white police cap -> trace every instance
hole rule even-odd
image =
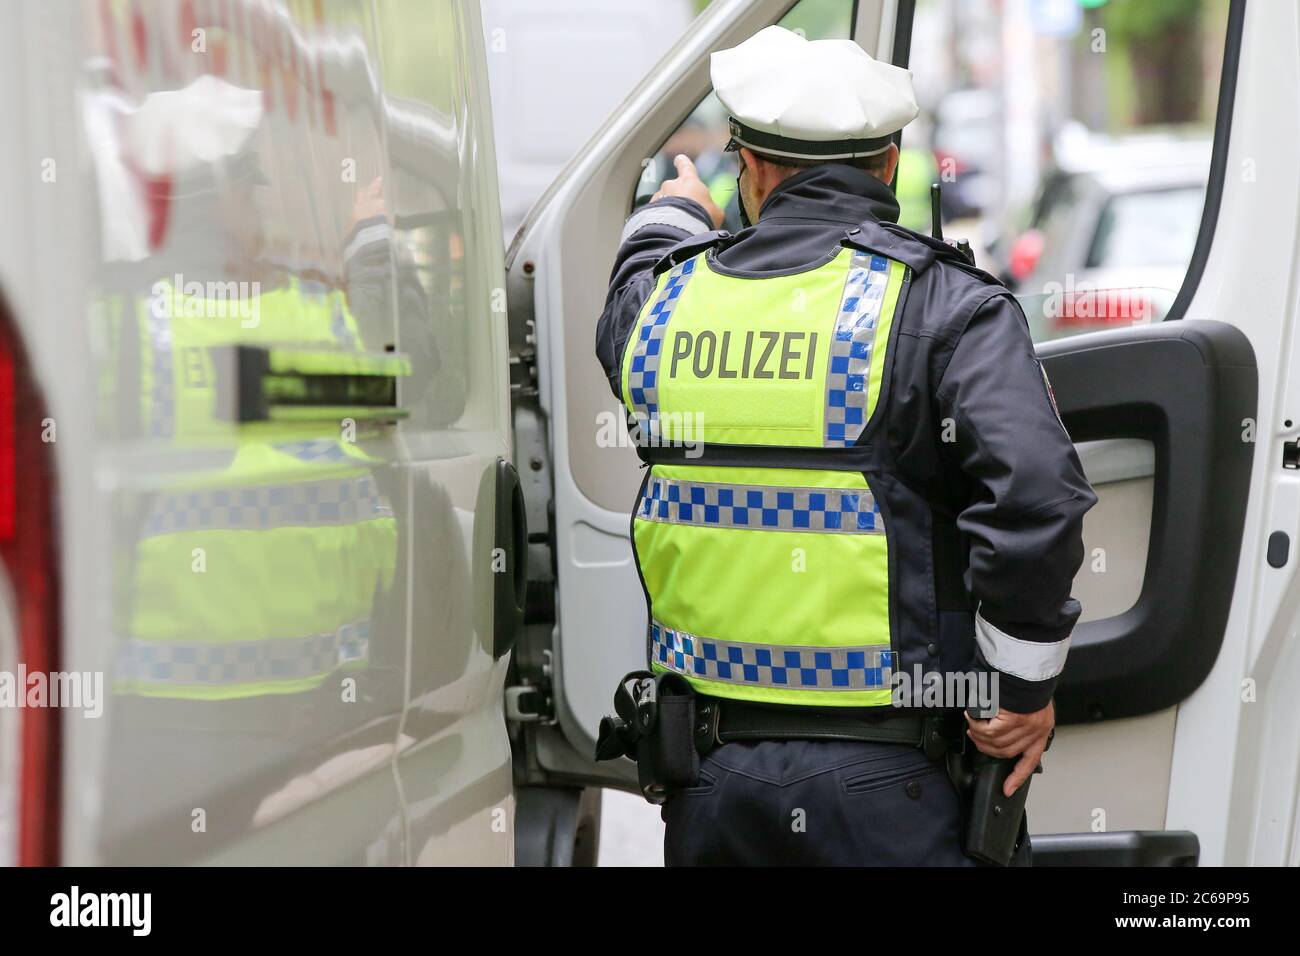
[[[877,61],[851,40],[808,40],[793,31],[771,25],[734,48],[711,54],[711,77],[718,97],[731,115],[731,150],[743,145],[767,156],[808,160],[834,160],[869,156],[885,151],[893,134],[919,115],[910,70]]]
[[[263,119],[262,93],[257,90],[237,87],[220,78],[204,74],[181,89],[150,93],[128,118],[125,135],[126,149],[137,166],[148,175],[181,174],[238,156],[245,151]]]

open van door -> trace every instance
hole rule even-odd
[[[595,135],[533,209],[507,255],[517,458],[529,511],[530,583],[527,632],[516,648],[512,686],[507,689],[507,714],[516,735],[517,772],[521,783],[615,786],[635,790],[635,766],[629,761],[594,763],[595,732],[620,676],[645,666],[645,602],[629,542],[629,517],[640,479],[636,453],[626,440],[623,417],[594,355],[595,329],[622,226],[634,203],[650,195],[663,174],[662,147],[686,125],[706,139],[718,118],[709,78],[709,53],[738,44],[765,26],[779,22],[812,38],[851,37],[878,60],[905,63],[913,4],[904,0],[715,0],[656,68]],[[710,181],[723,194],[735,176],[719,169]],[[725,115],[719,122],[725,144]]]
[[[1300,198],[1294,178],[1271,165],[1300,160],[1300,119],[1291,117],[1279,128],[1257,95],[1292,95],[1270,79],[1296,66],[1297,49],[1277,37],[1300,29],[1300,10],[1233,0],[1228,10],[1211,164],[1196,244],[1176,298],[1162,322],[1056,340],[1037,349],[1100,502],[1085,519],[1085,560],[1073,589],[1085,608],[1056,696],[1059,732],[1028,805],[1034,839],[1035,863],[1273,865],[1300,863],[1297,805],[1300,666],[1300,593],[1293,542],[1300,527],[1300,354],[1294,305],[1296,237],[1291,227]],[[1268,156],[1270,170],[1255,175],[1256,156]]]
[[[1295,76],[1298,10],[1233,0],[1230,7],[1210,176],[1198,240],[1181,290],[1164,321],[1064,339],[1039,348],[1065,421],[1101,500],[1085,524],[1086,557],[1074,588],[1086,608],[1056,698],[1060,731],[1030,798],[1029,822],[1035,837],[1035,863],[1236,863],[1297,861],[1297,756],[1300,610],[1292,542],[1300,529],[1300,348],[1290,296],[1298,238],[1286,229],[1300,203],[1292,171],[1300,156],[1300,118],[1288,114],[1280,139],[1276,111],[1256,104],[1278,76]],[[638,483],[637,458],[623,436],[623,417],[594,357],[594,331],[620,229],[636,198],[653,192],[661,148],[709,108],[708,52],[735,44],[774,21],[851,36],[875,57],[907,66],[913,4],[886,0],[716,0],[648,80],[637,89],[535,208],[508,255],[516,441],[530,514],[532,583],[528,624],[507,697],[516,740],[516,770],[523,783],[636,787],[631,762],[593,764],[593,736],[619,676],[645,665],[644,599],[628,544],[629,513]]]

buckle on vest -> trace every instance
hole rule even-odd
[[[722,249],[731,244],[736,238],[728,230],[716,230],[689,237],[670,250],[655,263],[652,271],[655,277],[704,251],[712,249]]]

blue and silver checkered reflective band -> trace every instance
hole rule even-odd
[[[155,502],[146,519],[142,538],[181,532],[243,530],[263,530],[282,527],[311,527],[344,525],[393,515],[370,474],[352,477],[162,494]]]
[[[657,297],[639,326],[629,369],[628,388],[636,419],[640,424],[646,438],[657,439],[659,434],[658,374],[668,323],[682,291],[695,271],[697,259],[691,258],[673,268],[669,273]]]
[[[729,484],[671,479],[651,475],[636,516],[649,521],[722,528],[867,534],[884,534],[884,523],[878,506],[869,490]]]
[[[868,253],[856,252],[852,257],[832,338],[826,382],[825,423],[824,447],[845,447],[853,445],[865,427],[868,392],[868,380],[875,335],[889,278],[890,260]]]
[[[131,638],[122,642],[118,650],[115,673],[116,679],[183,685],[217,686],[305,678],[326,675],[342,665],[369,659],[370,620],[360,620],[331,631],[307,636],[217,643],[159,641]]]
[[[352,460],[338,440],[330,439],[312,439],[294,442],[276,443],[272,445],[276,450],[302,461],[332,463]]]
[[[892,675],[893,653],[889,646],[817,647],[731,642],[702,637],[670,628],[654,619],[651,624],[651,661],[686,676],[731,683],[789,689],[848,690],[869,690],[889,687]]]

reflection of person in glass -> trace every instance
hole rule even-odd
[[[631,675],[642,710],[621,695],[619,712],[638,719],[602,725],[601,756],[636,755],[643,792],[663,804],[669,864],[966,864],[998,858],[963,843],[960,798],[944,769],[949,755],[978,762],[973,749],[1006,761],[1004,794],[1022,793],[1054,729],[1052,697],[1081,608],[1069,591],[1083,556],[1082,517],[1095,501],[1036,359],[1023,315],[1006,289],[947,244],[896,225],[900,207],[889,187],[899,156],[892,137],[918,114],[908,71],[874,60],[850,40],[811,41],[771,26],[736,48],[712,54],[712,79],[730,118],[731,148],[740,158],[739,194],[750,225],[735,234],[718,230],[723,215],[688,157],[677,156],[678,176],[626,222],[597,336],[597,357],[639,432],[656,439],[637,446],[648,468],[633,513],[633,544],[649,610],[647,645],[652,676]],[[1022,815],[1014,814],[1001,862],[1026,860],[1029,845]],[[677,719],[683,698],[693,701],[694,718]]]
[[[127,119],[123,147],[131,164],[171,177],[169,228],[157,253],[134,266],[139,295],[112,298],[117,314],[110,317],[120,406],[131,410],[126,434],[173,456],[185,468],[175,480],[149,493],[121,495],[122,538],[133,550],[128,579],[118,583],[114,612],[118,642],[112,677],[118,704],[113,734],[135,735],[136,744],[114,752],[149,755],[153,767],[177,778],[173,791],[202,792],[214,753],[225,750],[232,766],[272,766],[280,729],[313,700],[340,699],[335,675],[364,673],[375,664],[375,595],[392,587],[397,545],[397,524],[367,455],[341,423],[236,425],[218,412],[218,368],[213,349],[234,344],[350,351],[383,348],[363,340],[363,328],[342,289],[265,257],[257,192],[265,181],[252,143],[261,119],[260,94],[206,76],[180,91],[153,94]],[[133,805],[153,799],[139,790],[144,768],[113,766],[110,796],[130,819]],[[327,708],[312,707],[323,740],[330,731]],[[195,732],[206,735],[203,749],[186,745]],[[248,792],[249,814],[259,793]]]

